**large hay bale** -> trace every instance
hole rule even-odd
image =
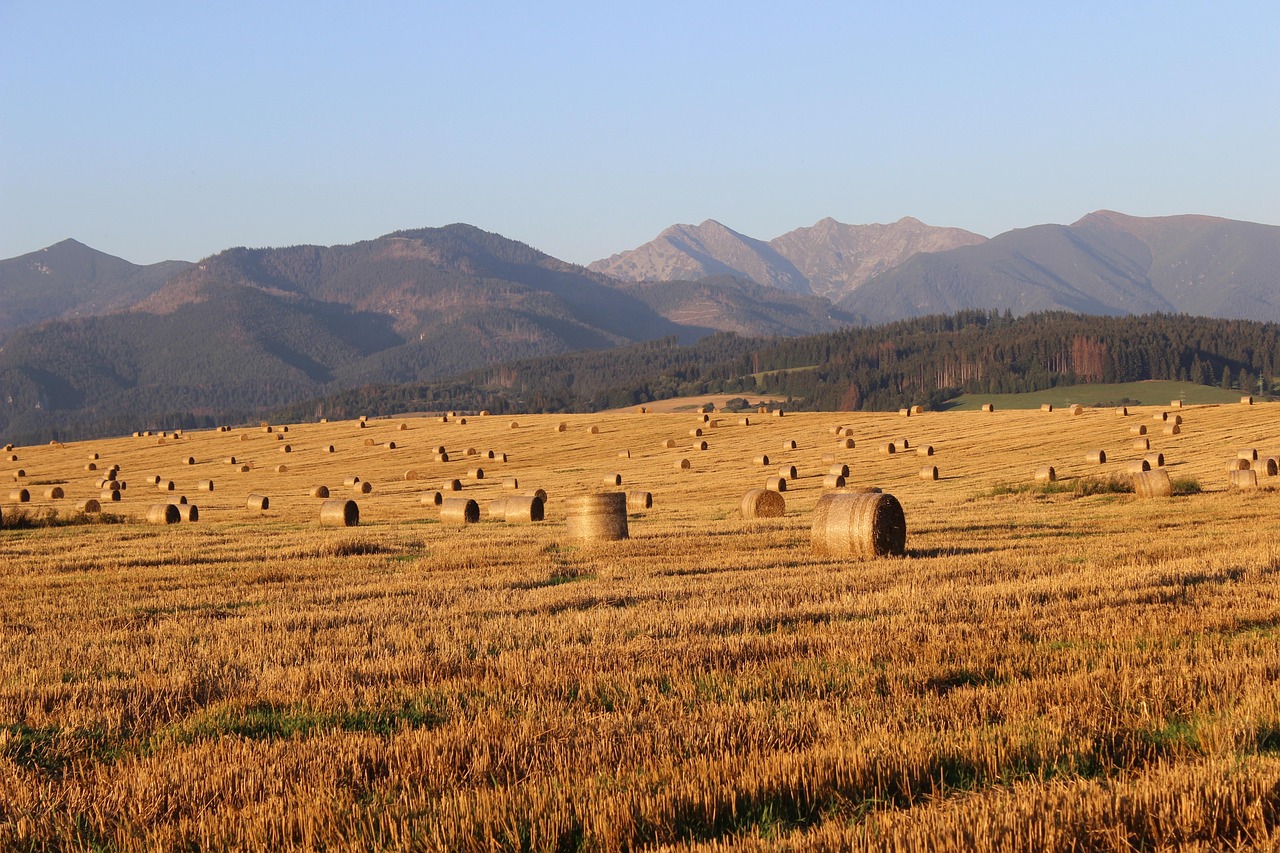
[[[1169,415],[1167,412],[1161,411],[1153,414],[1153,420],[1160,422],[1164,422],[1168,420]]]
[[[1264,459],[1260,460],[1258,464],[1250,467],[1269,477],[1277,476],[1280,469],[1280,460],[1276,457],[1267,457]]]
[[[711,419],[710,415],[706,413],[702,413],[699,417],[701,422],[704,424],[710,423]]]
[[[1152,465],[1145,459],[1133,461],[1127,464],[1126,471],[1131,474],[1136,474],[1146,472],[1152,470]]]
[[[196,460],[193,456],[188,456],[183,460],[183,464],[190,466],[194,466],[196,464]]]
[[[838,463],[829,467],[827,474],[830,475],[836,475],[846,477],[850,476],[850,470],[847,464]]]
[[[486,517],[494,520],[505,521],[505,513],[507,501],[507,497],[503,497],[490,501],[484,510]]]
[[[146,478],[146,482],[152,485],[159,485],[162,481],[162,477],[159,475],[150,475]]]
[[[1128,416],[1128,410],[1126,406],[1117,407],[1114,411],[1117,416]]]
[[[1183,408],[1183,402],[1180,398],[1175,400],[1171,400],[1169,404],[1171,408]]]
[[[769,466],[770,460],[767,454],[758,454],[753,457],[753,464],[761,466]]]
[[[911,413],[914,415],[922,414],[924,410],[922,405],[915,405],[911,407]]]
[[[676,447],[677,443],[675,439],[669,438],[664,441],[662,445],[664,449],[671,449]]]
[[[279,452],[283,453],[288,454],[292,452],[292,448],[290,444],[286,444],[279,447]]]
[[[1129,428],[1129,432],[1133,435],[1138,436],[1143,436],[1147,434],[1147,429],[1145,425],[1139,424]]]
[[[1150,450],[1150,440],[1146,438],[1141,438],[1133,441],[1132,445],[1132,449],[1142,451]]]
[[[1093,464],[1104,464],[1106,461],[1106,454],[1104,450],[1095,450],[1086,454],[1086,462]]]
[[[535,495],[517,495],[506,497],[503,518],[506,523],[533,523],[542,522],[545,517],[545,500]]]
[[[176,504],[153,504],[148,507],[146,514],[146,519],[148,523],[155,524],[174,524],[181,521],[181,514]]]
[[[830,493],[820,497],[814,509],[811,533],[811,546],[816,554],[830,556],[874,557],[905,555],[906,527],[905,518],[901,505],[893,495],[881,493]]]
[[[770,491],[783,492],[787,491],[787,479],[780,476],[775,476],[767,479],[766,484],[766,489]]]
[[[1056,482],[1056,470],[1051,466],[1041,466],[1034,471],[1034,480],[1037,482]]]
[[[509,428],[512,429],[518,429],[520,424],[516,421],[511,421],[509,424]]]
[[[445,498],[440,505],[440,520],[442,524],[453,525],[461,525],[477,523],[480,517],[479,506],[475,500],[464,498]]]
[[[420,498],[420,504],[430,506],[440,506],[443,501],[443,494],[439,491],[434,490],[423,493]]]
[[[779,476],[788,480],[793,480],[798,478],[798,468],[794,465],[783,465],[778,470],[778,476]]]
[[[100,501],[105,502],[118,502],[122,500],[121,492],[117,490],[103,490],[100,494]]]
[[[605,486],[612,487],[622,486],[622,476],[618,472],[605,475],[602,479]]]
[[[65,498],[65,493],[62,487],[58,486],[51,486],[45,490],[44,494],[45,500],[56,500]]]
[[[703,434],[703,430],[700,428],[694,428],[690,429],[688,434],[693,437],[701,437]]]
[[[595,435],[599,434],[600,430],[597,425],[592,425],[589,429],[589,434]]]
[[[631,454],[629,450],[622,450],[617,452],[616,456],[620,459],[631,459]]]
[[[567,424],[563,422],[559,422],[555,427],[555,431],[558,433],[564,433],[567,429]]]
[[[751,422],[749,417],[743,417],[739,418],[737,422],[739,426],[749,426]]]
[[[1229,476],[1230,480],[1230,487],[1233,489],[1256,489],[1258,485],[1256,472],[1251,470],[1239,470],[1230,472]]]
[[[101,505],[99,501],[91,498],[86,500],[81,507],[81,511],[86,514],[93,514],[101,512]]]
[[[683,458],[674,463],[675,470],[689,470],[691,466],[690,460]]]
[[[477,448],[471,447],[467,447],[464,452],[464,456],[467,457],[478,456],[479,452]]]
[[[981,411],[990,413],[995,411],[993,404],[987,403],[981,406]]]
[[[344,487],[353,488],[361,482],[361,478],[358,476],[348,476],[343,480]]]
[[[607,492],[574,496],[568,499],[566,509],[566,535],[572,538],[592,542],[616,541],[629,538],[626,495],[621,492]]]
[[[248,463],[245,463],[238,466],[237,471],[240,473],[249,473],[252,469],[252,465]]]
[[[330,491],[326,485],[316,485],[310,491],[310,497],[324,499],[330,497]]]
[[[165,480],[156,485],[158,490],[170,492],[174,491],[176,487],[175,481]]]
[[[1141,498],[1168,497],[1172,496],[1172,484],[1167,470],[1163,469],[1133,472],[1132,480],[1135,494]]]
[[[642,512],[652,507],[652,493],[648,491],[636,490],[627,492],[627,508],[630,513]]]
[[[939,469],[935,466],[926,466],[920,470],[919,475],[920,479],[935,481],[939,479]]]
[[[350,527],[358,525],[360,516],[358,504],[354,500],[344,499],[330,499],[323,502],[320,508],[320,522],[321,526],[340,527]]]
[[[270,501],[268,496],[256,494],[251,494],[247,497],[246,504],[246,508],[250,510],[264,511],[269,509]]]
[[[1254,461],[1258,459],[1258,454],[1255,448],[1248,448],[1237,450],[1236,457],[1238,459],[1243,459],[1251,461]]]
[[[223,460],[225,464],[233,465],[237,464],[237,457],[233,456],[229,456]]]
[[[363,443],[363,446],[372,447],[376,445],[376,441],[372,438],[366,438]]]
[[[1152,468],[1156,468],[1163,467],[1165,463],[1164,457],[1161,452],[1153,452],[1145,455],[1144,459],[1149,462]]]
[[[822,487],[825,489],[841,489],[845,487],[846,483],[846,477],[836,474],[828,474],[823,477]]]
[[[752,489],[745,494],[740,505],[740,513],[743,519],[749,520],[753,519],[783,517],[785,513],[785,498],[778,492],[765,489]]]
[[[1080,404],[1072,404],[1069,408],[1068,412],[1072,416],[1077,416],[1082,414],[1085,408]]]
[[[178,510],[182,521],[187,522],[199,522],[199,510],[196,505],[183,502],[177,505]]]
[[[446,463],[450,461],[449,455],[445,452],[439,452],[434,455],[434,460],[439,463]]]

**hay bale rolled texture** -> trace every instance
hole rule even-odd
[[[481,467],[474,467],[467,470],[467,478],[473,480],[479,481],[484,479],[485,473]]]
[[[595,435],[599,434],[600,430],[597,425],[592,425],[589,429],[589,434]]]
[[[749,520],[753,519],[782,517],[785,513],[785,499],[780,493],[766,489],[752,489],[745,494],[740,505],[740,513],[743,519]]]
[[[562,422],[556,425],[555,430],[558,433],[564,433],[567,429],[567,424]]]
[[[629,538],[627,518],[627,498],[623,492],[606,492],[602,493],[572,496],[566,503],[566,534],[571,538],[594,542],[615,541]]]
[[[199,510],[196,505],[187,503],[180,503],[177,506],[181,520],[185,522],[198,522],[199,518]]]
[[[93,462],[89,462],[84,466],[84,470],[88,472],[96,471],[98,468],[97,464]]]
[[[1134,473],[1132,479],[1135,495],[1141,498],[1168,497],[1172,496],[1172,484],[1168,473],[1164,468],[1154,470],[1141,471]]]
[[[768,478],[766,485],[767,490],[781,493],[787,491],[787,478],[778,476]]]
[[[320,522],[322,526],[339,527],[348,527],[357,526],[359,522],[359,507],[355,501],[346,499],[332,499],[323,501],[320,510]]]
[[[517,477],[504,477],[501,481],[502,489],[515,490],[519,488],[519,482]]]
[[[663,443],[663,449],[672,449],[676,447],[677,443],[675,439],[668,438]]]
[[[101,503],[96,499],[88,499],[82,504],[81,511],[84,513],[88,514],[101,513]]]
[[[822,495],[815,506],[811,531],[811,546],[816,554],[830,556],[875,557],[905,554],[906,524],[902,507],[893,495],[881,493],[839,493]]]
[[[1086,462],[1093,464],[1104,464],[1107,458],[1104,450],[1095,450],[1086,454]]]
[[[404,472],[403,477],[405,481],[419,480],[420,474],[416,469],[409,469]]]
[[[440,505],[440,520],[442,524],[459,525],[478,523],[480,514],[479,507],[476,501],[468,498],[445,498]]]
[[[782,450],[793,450],[797,449],[797,442],[794,440],[786,440],[782,442]]]
[[[1146,425],[1136,425],[1129,428],[1129,432],[1133,435],[1138,436],[1146,435],[1147,431]]]
[[[540,498],[545,504],[548,499],[548,493],[543,489],[539,488],[529,491],[523,492],[523,496],[535,496]]]
[[[705,440],[701,440],[693,443],[692,449],[699,451],[704,451],[708,450],[709,446]]]
[[[253,510],[264,511],[269,509],[270,501],[268,496],[257,494],[251,494],[247,497],[246,504],[246,509]]]
[[[1258,465],[1251,467],[1269,477],[1277,476],[1280,471],[1280,461],[1275,457],[1268,457],[1259,461]]]
[[[837,440],[836,447],[842,449],[851,449],[855,448],[856,444],[855,440],[851,438],[844,438]]]
[[[310,496],[314,498],[327,499],[330,495],[330,491],[326,485],[316,485],[310,491]]]
[[[847,464],[838,463],[829,467],[828,472],[827,470],[828,475],[836,475],[846,477],[850,476],[850,470]]]
[[[681,471],[685,470],[689,470],[691,466],[690,460],[686,459],[679,459],[674,465],[675,469]]]
[[[52,486],[45,490],[44,494],[45,500],[53,500],[62,499],[66,496],[64,490],[59,486]]]
[[[354,491],[361,494],[369,494],[372,492],[373,488],[372,484],[368,481],[362,481],[354,487]]]
[[[934,481],[938,480],[939,476],[939,469],[935,466],[926,466],[919,471],[919,479]]]
[[[1053,404],[1046,403],[1041,405],[1040,410],[1043,412],[1053,412]]]
[[[647,491],[636,490],[627,492],[627,508],[629,513],[641,512],[652,508],[652,493]]]
[[[1229,476],[1230,480],[1230,487],[1233,489],[1256,489],[1258,485],[1256,472],[1251,470],[1239,470],[1230,472]]]
[[[286,465],[282,464],[275,465],[274,471],[277,473],[287,473],[288,469]]]
[[[1252,464],[1246,459],[1237,458],[1228,462],[1226,469],[1229,473],[1238,470],[1250,470]]]
[[[1181,431],[1181,427],[1175,423],[1168,423],[1163,428],[1163,434],[1167,436],[1172,436],[1179,435]]]
[[[174,524],[181,521],[181,514],[176,504],[154,504],[149,506],[146,515],[147,522],[153,524]]]
[[[1073,416],[1077,416],[1083,413],[1084,409],[1082,405],[1078,404],[1074,404],[1069,407],[1069,414]]]
[[[1250,461],[1254,461],[1258,459],[1258,455],[1256,449],[1253,448],[1239,449],[1236,454],[1236,458]]]
[[[1043,466],[1036,469],[1034,473],[1034,480],[1037,482],[1056,482],[1056,470],[1051,466]]]
[[[543,499],[535,495],[515,495],[504,498],[503,520],[508,523],[534,523],[543,521],[545,517],[545,503]]]

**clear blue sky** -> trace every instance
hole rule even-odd
[[[18,255],[70,237],[138,263],[202,257],[228,247],[350,243],[398,229],[467,222],[580,264],[638,245],[673,223],[714,219],[763,240],[829,216],[848,223],[890,222],[905,215],[988,234],[1044,222],[1070,222],[1099,207],[1140,215],[1201,213],[1280,225],[1280,2],[1017,2],[579,3],[79,2],[0,0],[0,258]]]

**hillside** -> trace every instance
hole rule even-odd
[[[708,328],[751,336],[799,336],[834,330],[855,323],[857,318],[836,308],[826,299],[787,292],[746,279],[727,276],[709,276],[696,281],[648,281],[622,285],[620,290],[641,300],[668,320],[691,328]]]

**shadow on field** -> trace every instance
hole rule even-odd
[[[993,553],[998,549],[986,548],[939,547],[941,548],[913,549],[907,549],[905,554],[906,558],[933,558],[953,556],[963,556],[988,553]]]

